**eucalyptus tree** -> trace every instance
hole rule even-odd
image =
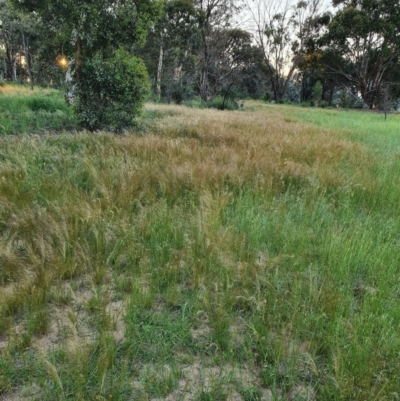
[[[241,80],[245,67],[249,65],[253,55],[253,49],[251,41],[251,36],[247,31],[236,28],[230,29],[216,29],[210,34],[216,37],[213,48],[211,62],[208,68],[209,75],[208,80],[208,90],[211,97],[222,95],[226,98],[231,89]]]
[[[274,100],[278,101],[283,98],[289,84],[305,53],[309,40],[314,37],[315,30],[318,26],[321,12],[321,0],[302,0],[298,1],[286,0],[257,0],[246,2],[252,20],[254,39],[263,52],[264,61],[269,72],[270,82]]]
[[[10,6],[6,0],[0,0],[0,42],[3,46],[5,51],[5,60],[4,67],[5,77],[11,79],[13,81],[17,81],[17,57],[21,49],[20,30],[20,25],[18,16]]]
[[[161,3],[150,0],[10,0],[16,7],[39,15],[47,27],[49,35],[61,36],[66,39],[66,49],[74,53],[68,55],[73,58],[73,82],[75,86],[76,108],[81,125],[90,130],[105,128],[120,131],[132,122],[132,118],[139,109],[136,103],[140,104],[144,101],[147,84],[147,75],[141,62],[132,56],[130,60],[127,52],[135,42],[144,42],[148,29],[158,17]],[[117,122],[116,115],[120,116],[121,126]],[[114,66],[112,59],[116,59]],[[113,78],[107,74],[114,74]]]
[[[200,21],[199,36],[200,50],[197,57],[198,79],[198,91],[203,101],[207,101],[209,97],[214,95],[210,83],[212,78],[215,82],[215,76],[213,77],[213,68],[219,63],[222,48],[225,42],[228,47],[226,32],[235,27],[235,18],[239,13],[241,9],[239,2],[232,0],[196,0],[195,5],[200,14]]]
[[[329,106],[331,106],[336,92],[347,85],[351,84],[344,75],[336,71],[342,70],[347,73],[351,73],[351,66],[348,60],[344,58],[338,50],[332,47],[323,48],[311,46],[305,55],[298,66],[301,77],[302,90],[301,93],[301,100],[306,101],[311,100],[313,87],[318,80],[323,84],[323,92],[322,96],[323,100],[327,101]]]
[[[195,45],[199,24],[199,14],[195,8],[192,0],[168,0],[164,5],[162,14],[149,34],[146,44],[143,50],[138,49],[138,52],[142,55],[150,74],[153,78],[156,96],[159,100],[162,96],[170,100],[175,89],[182,85],[182,77],[185,75],[193,75],[194,66],[193,61],[196,45]]]
[[[331,66],[331,70],[342,75],[357,88],[366,104],[372,108],[379,93],[386,74],[392,66],[396,64],[400,53],[400,2],[396,0],[367,1],[363,0],[334,0],[333,3],[338,9],[328,26],[328,31],[321,40],[322,45],[333,46],[339,50],[343,57],[347,59],[352,67],[350,72],[345,70]]]
[[[16,82],[18,78],[17,74],[18,70],[22,72],[22,79],[25,74],[28,76],[31,87],[33,90],[34,78],[32,68],[32,52],[37,49],[41,22],[39,17],[31,13],[26,13],[20,12],[12,7],[8,1],[4,0],[0,0],[0,41],[3,45],[6,57],[5,67],[6,77]]]

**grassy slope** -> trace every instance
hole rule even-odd
[[[147,135],[118,137],[105,134],[84,134],[2,140],[0,151],[0,370],[0,399],[14,399],[21,394],[37,400],[152,399],[219,400],[298,399],[339,400],[392,400],[398,390],[400,340],[399,273],[399,192],[400,162],[395,151],[376,152],[376,148],[387,149],[387,135],[397,142],[396,132],[373,136],[374,127],[381,127],[380,115],[366,116],[366,128],[359,126],[356,136],[366,132],[366,145],[350,141],[354,137],[333,128],[345,126],[346,113],[318,111],[269,106],[248,103],[249,112],[222,112],[162,106],[148,106],[148,115],[156,116]],[[301,117],[318,126],[299,122]]]

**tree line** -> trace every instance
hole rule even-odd
[[[92,130],[104,127],[114,129],[131,124],[133,116],[150,92],[153,100],[179,103],[199,99],[205,104],[219,98],[222,109],[229,99],[250,97],[281,102],[290,101],[316,105],[389,109],[395,106],[400,94],[400,2],[396,0],[333,0],[329,9],[324,9],[321,0],[83,0],[0,0],[0,78],[33,84],[64,86],[66,74],[71,77],[69,90],[74,94],[75,104],[82,126]]]

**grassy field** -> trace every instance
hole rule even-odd
[[[35,88],[35,91],[30,91],[28,87],[9,85],[2,85],[0,88],[0,135],[35,133],[41,133],[48,131],[73,130],[76,126],[75,119],[71,108],[66,105],[63,95],[59,90]]]
[[[116,136],[106,133],[3,137],[0,141],[0,400],[180,400],[190,401],[399,400],[400,352],[400,202],[399,117],[389,116],[386,124],[378,114],[296,108],[247,102],[243,111],[198,110],[175,106],[147,105],[147,134]]]

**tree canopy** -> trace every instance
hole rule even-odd
[[[399,61],[400,57],[400,4],[398,0],[332,0],[333,11],[327,11],[322,0],[258,0],[241,2],[227,0],[0,0],[0,77],[16,81],[27,81],[60,86],[66,71],[66,59],[77,101],[75,106],[80,114],[86,108],[105,102],[97,110],[79,115],[83,126],[90,129],[100,129],[103,121],[112,121],[106,103],[115,105],[131,90],[141,94],[127,112],[137,115],[149,89],[155,100],[180,103],[199,98],[202,103],[212,102],[216,99],[237,98],[249,96],[277,101],[309,102],[321,105],[356,105],[372,108],[380,105],[382,97],[393,99],[393,106],[400,95]],[[98,88],[103,84],[118,93],[115,101]],[[112,74],[123,87],[118,88],[109,80],[105,81],[106,74]],[[124,62],[120,70],[111,68],[119,56]],[[123,83],[125,78],[133,83],[129,90]],[[103,123],[110,129],[124,129],[109,123]],[[104,118],[98,114],[104,110]],[[132,74],[135,67],[138,74]]]
[[[400,3],[396,0],[334,0],[333,4],[340,8],[329,23],[327,32],[321,39],[321,44],[333,46],[339,50],[343,57],[349,60],[352,69],[349,71],[330,65],[330,69],[341,74],[351,82],[355,84],[366,104],[371,108],[385,79],[387,71],[393,64],[397,63],[400,50]]]

